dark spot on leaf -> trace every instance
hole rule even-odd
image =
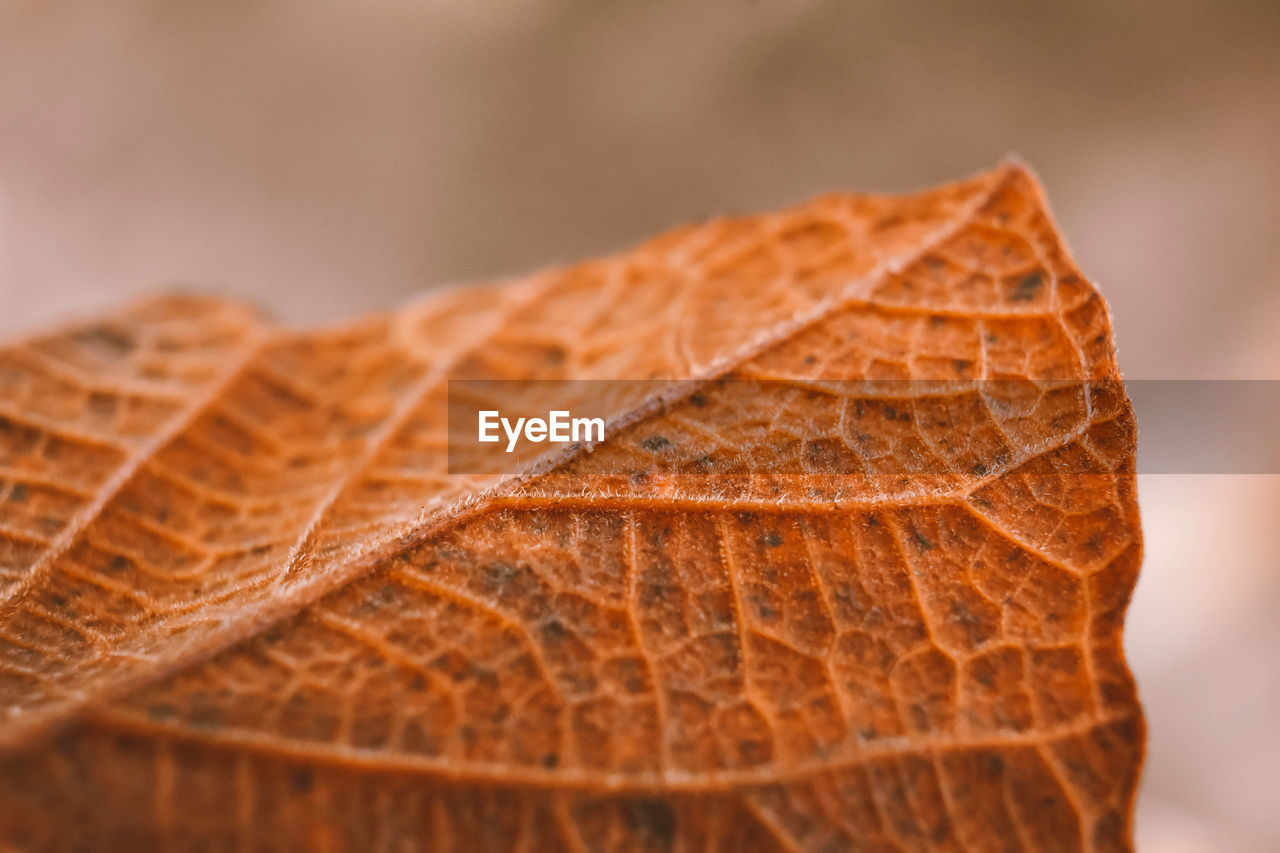
[[[8,498],[9,502],[19,503],[26,500],[28,491],[25,483],[16,483],[11,489]]]
[[[1099,849],[1103,848],[1109,839],[1123,837],[1125,820],[1115,809],[1109,810],[1095,821],[1092,834],[1094,843]]]
[[[651,606],[658,603],[665,602],[670,594],[678,593],[678,589],[674,587],[670,587],[659,584],[650,583],[645,585],[641,593],[641,602],[646,606]]]
[[[750,739],[744,739],[739,742],[738,747],[741,754],[748,763],[759,763],[765,761],[769,756],[768,745],[758,740]]]
[[[485,567],[484,572],[486,583],[491,587],[503,587],[515,579],[519,573],[516,568],[506,563],[494,563]]]
[[[114,396],[101,392],[92,392],[88,400],[88,409],[96,416],[103,419],[111,417],[115,412],[117,405],[117,400]]]
[[[777,617],[779,614],[768,599],[761,595],[753,595],[751,600],[756,609],[759,616],[765,620],[771,620]]]
[[[669,446],[670,442],[667,438],[660,436],[651,436],[644,439],[641,443],[642,448],[648,451],[654,452],[659,451]]]
[[[761,537],[761,541],[767,546],[771,548],[780,547],[783,541],[779,533],[775,531],[768,531]]]
[[[135,349],[135,342],[126,332],[108,325],[97,325],[78,331],[74,336],[76,341],[99,357],[116,360],[128,355]]]
[[[157,722],[161,722],[173,719],[177,714],[177,708],[170,704],[165,703],[163,704],[156,704],[149,707],[148,714],[150,719]]]
[[[689,402],[694,406],[698,408],[702,408],[706,406],[708,401],[705,395],[700,392],[694,392],[689,398]]]
[[[559,763],[559,759],[557,753],[546,753],[543,757],[541,762],[544,767],[549,769],[557,767]]]
[[[309,768],[298,768],[291,774],[291,783],[294,791],[301,794],[305,794],[310,792],[314,789],[315,780],[313,771]]]
[[[631,799],[627,804],[626,819],[631,829],[637,833],[643,846],[652,849],[670,849],[673,845],[676,828],[676,816],[670,805],[661,799],[651,798]]]
[[[1014,301],[1028,301],[1033,300],[1043,284],[1043,278],[1040,273],[1036,272],[1028,275],[1021,279],[1012,293],[1010,298]]]

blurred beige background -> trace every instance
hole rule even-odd
[[[1130,377],[1280,377],[1280,2],[1124,2],[924,4],[846,0],[593,0],[292,0],[213,2],[9,0],[0,6],[0,334],[48,323],[175,282],[254,299],[291,323],[312,323],[390,306],[441,283],[519,272],[613,249],[690,218],[775,207],[832,189],[906,190],[971,173],[1017,151],[1038,170],[1081,267],[1101,285],[1115,312],[1121,362]],[[1128,643],[1150,717],[1151,744],[1138,818],[1142,851],[1280,850],[1280,560],[1274,549],[1280,478],[1147,475],[1140,483],[1149,553],[1129,622]]]

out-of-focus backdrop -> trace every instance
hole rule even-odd
[[[510,274],[612,250],[686,219],[776,207],[833,189],[907,190],[968,174],[1016,151],[1039,172],[1079,264],[1102,288],[1114,310],[1121,363],[1129,377],[1280,378],[1280,3],[1175,0],[923,4],[882,0],[276,0],[221,2],[9,0],[0,7],[0,335],[47,324],[174,283],[245,296],[299,325],[373,311],[443,283]],[[1140,482],[1148,555],[1129,621],[1128,644],[1150,719],[1150,752],[1138,814],[1141,851],[1280,850],[1280,536],[1280,477],[1147,475]]]

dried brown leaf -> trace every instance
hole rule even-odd
[[[1099,395],[1078,423],[1037,410],[985,445],[994,416],[986,410],[940,425],[952,448],[979,461],[921,476],[825,477],[820,452],[798,476],[774,468],[736,479],[644,475],[672,439],[689,461],[727,451],[753,458],[818,434],[819,402],[745,394],[732,382],[666,401],[620,394],[607,443],[503,474],[448,474],[446,397],[449,379],[1056,379],[1108,382],[1118,378],[1106,306],[1066,256],[1034,180],[1017,164],[911,197],[831,196],[776,214],[683,227],[624,254],[505,284],[443,292],[392,315],[301,334],[268,327],[234,304],[174,297],[8,346],[0,363],[0,840],[28,849],[163,845],[176,848],[589,850],[1128,849],[1144,721],[1121,649],[1122,619],[1140,561],[1132,415],[1123,394]],[[892,416],[869,429],[895,459],[936,452],[936,444],[907,445]],[[741,426],[783,413],[764,434]]]

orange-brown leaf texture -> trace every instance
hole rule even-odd
[[[1008,418],[976,399],[967,416],[908,435],[910,415],[858,421],[859,438],[887,458],[940,460],[920,476],[824,476],[821,452],[798,474],[676,478],[647,470],[673,437],[688,459],[786,446],[832,429],[818,394],[758,397],[723,379],[1070,379],[1119,385],[1107,307],[1068,259],[1033,176],[1016,164],[913,196],[832,195],[780,213],[686,226],[619,255],[516,281],[440,292],[395,313],[304,333],[277,328],[234,303],[166,297],[0,348],[0,844],[23,850],[859,851],[1127,850],[1145,726],[1121,645],[1122,620],[1140,562],[1132,413],[1123,393],[1100,394],[1077,421],[1035,408]],[[704,392],[663,400],[618,398],[607,440],[592,453],[573,446],[511,474],[449,474],[446,389],[454,378],[699,380]],[[635,477],[595,477],[592,466],[622,462]]]

